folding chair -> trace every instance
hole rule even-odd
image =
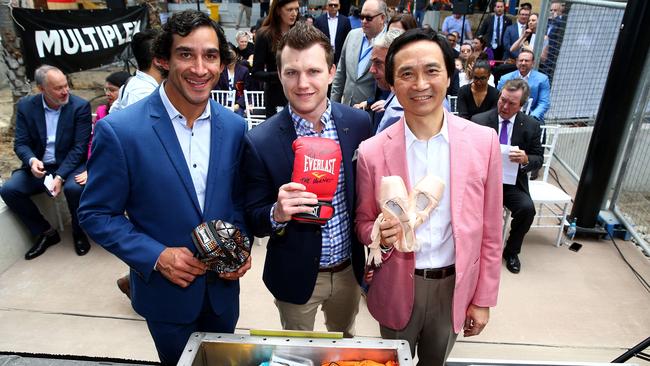
[[[250,91],[244,90],[244,96],[246,111],[246,116],[249,130],[255,127],[266,120],[264,93],[263,91]]]
[[[457,96],[448,95],[447,98],[449,105],[449,112],[456,115],[458,114],[457,105]]]
[[[212,90],[211,93],[212,98],[220,104],[229,109],[234,111],[236,92],[235,90]]]

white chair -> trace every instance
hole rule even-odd
[[[258,125],[266,120],[265,106],[264,99],[264,91],[250,91],[244,90],[244,96],[246,111],[246,116],[248,123],[248,128],[249,130]]]
[[[449,105],[449,112],[456,115],[458,114],[457,105],[457,96],[448,95],[447,98]]]
[[[235,100],[236,96],[236,90],[213,90],[211,93],[212,98],[220,104],[229,109],[234,111]]]
[[[563,230],[564,226],[569,224],[567,220],[568,210],[572,198],[559,188],[547,182],[555,148],[559,135],[559,126],[541,126],[542,130],[542,137],[546,131],[546,144],[542,144],[544,151],[543,176],[541,181],[529,181],[529,189],[532,200],[537,205],[536,219],[531,226],[531,228],[557,228],[558,231],[555,246],[559,247],[561,243]],[[503,234],[504,244],[506,239],[506,234],[510,225],[511,211],[505,210],[505,216]]]

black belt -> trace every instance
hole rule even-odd
[[[455,274],[455,265],[451,265],[446,267],[441,268],[425,269],[415,269],[414,274],[423,277],[427,279],[442,279]]]
[[[329,267],[319,268],[319,272],[329,272],[334,273],[339,272],[343,270],[348,267],[351,263],[351,259],[346,259],[346,260],[336,265]]]

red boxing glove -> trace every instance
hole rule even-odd
[[[332,204],[333,197],[336,191],[340,170],[342,155],[339,144],[331,139],[316,137],[301,137],[294,140],[292,147],[295,154],[292,181],[304,185],[307,191],[316,194],[319,203],[314,205],[312,213],[301,213],[292,216],[295,221],[325,225],[334,214],[334,208]]]

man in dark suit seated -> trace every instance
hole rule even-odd
[[[328,331],[342,331],[346,337],[354,336],[354,326],[360,298],[360,283],[364,266],[364,249],[354,235],[355,167],[353,156],[360,142],[371,136],[371,126],[367,113],[329,100],[326,95],[328,84],[332,82],[335,72],[332,47],[325,35],[313,27],[299,22],[282,39],[278,47],[278,63],[279,77],[288,101],[286,108],[247,133],[242,161],[242,180],[246,197],[245,208],[247,223],[256,237],[270,236],[262,279],[275,298],[283,329],[313,330],[317,309],[322,306]],[[303,223],[293,219],[293,215],[314,212],[314,207],[322,197],[306,190],[305,185],[292,181],[294,162],[307,157],[293,152],[292,145],[297,139],[310,136],[319,137],[318,143],[339,145],[342,157],[338,171],[331,169],[339,178],[329,177],[331,195],[328,200],[335,212],[324,224]],[[316,145],[307,145],[307,149],[317,149]],[[300,182],[310,181],[311,174]]]
[[[541,144],[541,129],[538,121],[519,111],[528,99],[529,89],[528,85],[523,79],[514,79],[506,82],[501,90],[496,108],[473,116],[472,121],[495,129],[499,135],[500,144],[519,148],[510,150],[510,161],[519,164],[515,184],[503,184],[503,205],[512,212],[512,221],[510,233],[503,254],[506,264],[506,268],[513,273],[519,273],[521,266],[518,255],[521,251],[523,240],[533,221],[536,211],[529,192],[528,179],[527,173],[540,168],[543,163],[543,148]]]
[[[314,26],[325,34],[330,39],[330,43],[334,49],[334,65],[338,64],[344,41],[351,28],[349,20],[346,16],[339,13],[340,4],[339,0],[329,0],[327,3],[327,11],[314,20]]]
[[[36,69],[34,78],[41,93],[37,95],[24,97],[18,102],[17,109],[14,151],[22,162],[22,167],[14,172],[12,176],[0,189],[0,194],[7,205],[37,238],[33,246],[25,255],[25,259],[29,260],[37,257],[44,253],[48,247],[61,241],[59,234],[42,215],[30,197],[35,194],[48,191],[45,186],[46,176],[50,174],[54,177],[49,195],[55,197],[63,191],[69,208],[72,224],[72,231],[76,253],[81,256],[86,254],[90,248],[89,242],[78,223],[77,210],[83,187],[75,181],[75,176],[84,171],[91,128],[91,114],[89,102],[70,94],[66,76],[56,67],[44,65]]]

